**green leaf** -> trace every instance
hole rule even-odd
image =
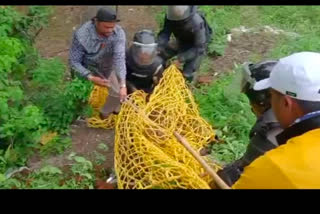
[[[62,174],[62,172],[59,168],[48,165],[48,166],[43,167],[40,171],[41,173],[56,174]]]
[[[91,174],[87,173],[82,174],[80,175],[89,179],[92,179],[93,178]]]
[[[79,163],[84,163],[88,161],[83,157],[77,156],[76,156],[75,155],[74,160]]]
[[[4,174],[0,174],[0,182],[4,182],[6,179],[5,175]]]
[[[108,151],[109,149],[108,145],[104,144],[105,143],[101,143],[98,145],[98,149],[105,151]]]

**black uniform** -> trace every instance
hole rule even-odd
[[[264,154],[264,153],[273,149],[278,146],[275,136],[280,133],[282,129],[279,124],[275,118],[273,113],[271,109],[263,114],[258,120],[250,132],[250,142],[247,148],[246,152],[242,158],[227,166],[222,169],[223,170],[218,171],[218,175],[231,187],[240,177],[245,167],[251,163],[257,158]]]
[[[187,79],[192,80],[192,76],[195,71],[199,68],[201,61],[202,56],[205,55],[208,44],[211,38],[212,32],[204,17],[196,12],[196,6],[192,6],[191,13],[189,17],[181,21],[177,21],[169,20],[166,15],[163,29],[161,31],[158,36],[158,43],[161,54],[162,57],[166,60],[176,55],[178,55],[179,62],[185,63],[183,70],[184,75]],[[175,35],[177,46],[176,48],[172,48],[168,46],[168,44],[171,34]]]
[[[148,93],[152,92],[154,85],[154,77],[156,77],[158,81],[162,76],[164,69],[164,61],[161,57],[157,56],[154,59],[153,63],[149,65],[139,65],[133,58],[132,48],[128,48],[126,56],[127,76],[126,76],[129,92],[132,92],[132,86],[139,90],[143,90]]]

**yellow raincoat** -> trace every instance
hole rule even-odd
[[[264,155],[258,158],[247,167],[245,169],[239,180],[231,187],[234,189],[320,189],[320,130],[319,128],[290,139],[286,144],[279,146],[279,147],[268,152]]]

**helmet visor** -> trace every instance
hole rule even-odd
[[[155,57],[157,53],[157,45],[156,43],[150,44],[144,44],[136,42],[133,42],[132,51],[134,61],[139,65],[148,65],[152,64]]]

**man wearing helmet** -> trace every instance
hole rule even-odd
[[[183,74],[186,79],[190,81],[194,80],[193,79],[194,73],[199,67],[201,62],[202,57],[205,53],[209,42],[211,38],[212,31],[206,21],[204,16],[197,13],[197,6],[168,6],[163,29],[160,32],[158,36],[158,40],[160,55],[166,60],[171,58],[177,55],[178,64],[183,63]],[[169,42],[171,34],[175,35],[176,41],[173,45],[169,45]]]
[[[244,64],[242,84],[242,92],[246,94],[249,99],[253,111],[258,119],[250,133],[250,142],[243,157],[219,171],[218,170],[218,175],[230,186],[238,180],[243,171],[244,167],[248,166],[252,162],[257,158],[266,152],[277,147],[278,144],[275,136],[283,130],[276,118],[271,108],[271,102],[269,90],[255,91],[253,88],[255,82],[268,78],[273,67],[276,65],[277,61],[265,61],[257,64],[247,63]]]
[[[149,30],[144,30],[137,32],[134,36],[133,42],[131,46],[127,51],[126,55],[127,77],[126,77],[129,94],[135,90],[143,90],[148,93],[150,93],[161,77],[164,69],[164,62],[162,58],[157,55],[157,45],[155,41],[155,37],[153,32]]]

